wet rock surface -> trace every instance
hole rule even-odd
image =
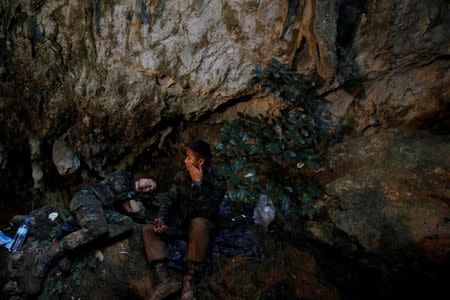
[[[337,198],[329,212],[332,223],[352,237],[356,238],[365,251],[372,253],[387,253],[431,243],[435,241],[447,241],[436,249],[437,253],[425,253],[429,258],[437,255],[443,259],[442,263],[449,263],[450,247],[450,234],[448,220],[450,213],[449,191],[450,183],[448,179],[450,164],[448,153],[450,153],[450,140],[448,136],[434,136],[422,131],[388,131],[365,138],[355,138],[333,147],[330,154],[332,158],[330,163],[335,172],[337,178],[326,185],[326,193]],[[442,252],[447,252],[446,256],[442,257]]]

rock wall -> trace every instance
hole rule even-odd
[[[248,102],[249,112],[265,110],[274,101],[264,97],[250,82],[255,64],[267,64],[272,57],[291,65],[300,73],[313,81],[317,90],[328,103],[337,132],[369,135],[382,129],[401,126],[418,127],[431,126],[449,117],[450,78],[449,69],[450,4],[444,0],[421,1],[405,0],[358,1],[354,0],[286,0],[134,1],[21,1],[4,0],[0,5],[0,142],[14,153],[23,148],[30,153],[23,168],[28,170],[22,179],[33,180],[35,189],[44,189],[79,169],[84,179],[93,175],[102,175],[116,168],[135,164],[137,158],[165,148],[167,137],[175,137],[182,129],[215,123],[222,118],[229,118],[242,108],[241,102]]]
[[[412,255],[425,254],[425,258],[435,262],[450,263],[450,228],[448,222],[450,198],[449,188],[450,162],[446,153],[450,153],[450,140],[448,136],[434,136],[421,131],[405,131],[389,130],[382,133],[366,137],[354,138],[333,147],[330,152],[330,163],[336,175],[326,186],[327,194],[336,197],[336,201],[329,210],[330,220],[341,230],[356,239],[365,251],[371,253],[399,253],[405,258],[410,250],[414,250]]]

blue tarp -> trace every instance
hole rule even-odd
[[[1,246],[9,250],[13,242],[13,239],[5,234],[1,231],[0,232],[0,246]]]

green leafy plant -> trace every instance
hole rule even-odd
[[[271,64],[265,68],[257,65],[253,82],[261,87],[265,93],[272,93],[280,98],[283,104],[278,115],[274,117],[254,116],[238,113],[238,118],[230,121],[224,121],[220,130],[221,138],[221,143],[215,147],[220,161],[219,165],[222,173],[228,178],[229,197],[235,202],[242,203],[255,203],[261,194],[266,194],[272,199],[278,210],[285,216],[297,217],[306,215],[312,218],[316,212],[314,199],[320,196],[320,190],[307,173],[312,169],[319,169],[319,155],[317,147],[321,139],[325,136],[327,124],[320,99],[307,89],[309,83],[305,81],[288,66],[272,60]]]
[[[65,291],[65,288],[63,282],[60,280],[59,280],[49,289],[49,293],[52,298],[54,298],[59,299]]]

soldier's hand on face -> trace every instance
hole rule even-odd
[[[161,234],[167,231],[168,227],[168,226],[164,224],[164,222],[160,219],[158,218],[154,220],[154,221],[156,225],[153,228],[153,232]]]
[[[156,182],[152,179],[148,178],[141,178],[135,182],[135,190],[139,192],[150,192],[156,190],[157,186]]]
[[[197,182],[201,182],[203,178],[203,168],[204,160],[200,161],[198,169],[190,160],[186,159],[185,160],[185,164],[188,171],[192,180],[193,181]]]

